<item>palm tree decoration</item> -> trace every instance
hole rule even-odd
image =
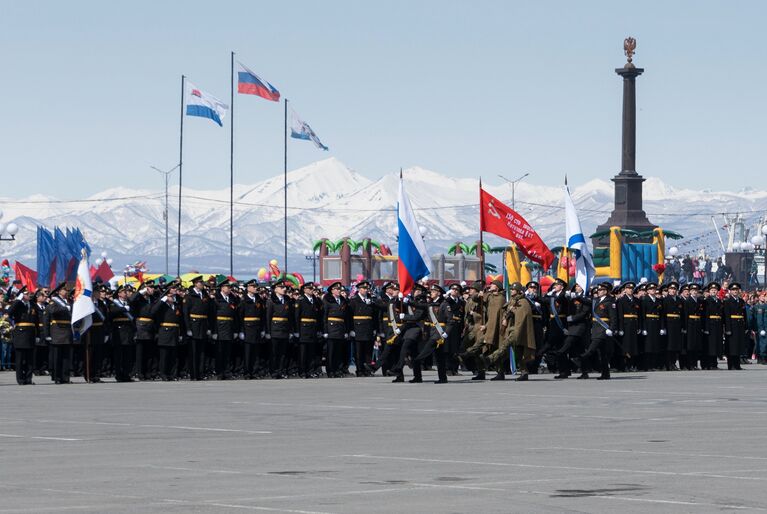
[[[473,243],[468,249],[468,253],[474,256],[477,252],[477,247],[478,247],[477,243]],[[490,248],[489,244],[483,242],[482,245],[482,249],[483,253],[488,253],[490,252]]]
[[[469,254],[469,246],[464,243],[460,242],[456,242],[456,243],[450,246],[447,251],[448,255],[457,255],[455,254],[460,253]]]

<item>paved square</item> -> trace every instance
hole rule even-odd
[[[767,366],[749,365],[745,371],[626,373],[608,382],[569,380],[557,383],[550,374],[533,377],[529,383],[499,382],[471,383],[468,376],[451,378],[451,384],[391,384],[387,378],[256,381],[51,385],[47,377],[36,377],[37,386],[16,387],[12,373],[0,374],[2,413],[0,420],[0,513],[87,512],[262,512],[317,513],[608,512],[707,512],[767,510]]]

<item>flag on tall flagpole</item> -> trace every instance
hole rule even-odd
[[[71,321],[73,330],[80,336],[86,332],[92,323],[92,315],[95,311],[95,307],[92,298],[92,291],[93,291],[87,255],[85,249],[83,249],[77,271],[77,276],[75,284],[74,299],[72,307],[72,316]],[[79,328],[75,327],[76,322],[83,320]]]
[[[293,109],[291,109],[291,137],[296,139],[309,140],[313,142],[317,148],[327,151],[328,147],[323,144],[310,126],[305,122],[301,120]]]
[[[398,244],[399,248],[398,263],[398,274],[401,294],[408,294],[418,280],[431,274],[431,262],[426,249],[425,244],[404,187],[404,180],[400,174],[397,211],[398,215]]]
[[[252,71],[239,62],[237,62],[238,66],[238,70],[237,74],[238,80],[238,93],[243,94],[249,94],[256,95],[271,101],[279,101],[280,97],[279,91],[267,81],[262,79]]]
[[[212,120],[220,126],[224,126],[222,122],[230,106],[228,106],[212,95],[200,89],[187,80],[187,92],[185,96],[186,115],[207,118]]]
[[[567,247],[569,248],[576,260],[576,266],[575,279],[577,284],[587,291],[595,275],[595,269],[590,251],[583,233],[579,219],[566,182],[565,183],[566,234]]]

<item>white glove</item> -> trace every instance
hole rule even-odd
[[[446,332],[442,331],[438,333],[442,339],[447,340],[448,336]]]
[[[686,334],[687,332],[687,330],[686,329],[682,329],[681,332],[682,334]]]
[[[405,298],[404,297],[404,296],[402,292],[399,292],[398,294],[398,298],[401,299]]]
[[[40,338],[39,337],[35,337],[35,343],[39,343],[40,342]]]
[[[293,336],[294,339],[299,339],[300,336],[299,333],[294,333]]]
[[[377,334],[379,338],[383,338],[385,337],[385,333],[381,332]]]
[[[217,340],[218,337],[217,334],[212,334],[211,336],[212,340],[215,340],[213,341]]]
[[[105,335],[105,343],[109,341],[111,337],[112,336],[107,335],[106,337]],[[46,340],[50,340],[49,336],[47,339],[46,337]]]
[[[404,313],[400,313],[399,315],[399,319],[402,320],[404,319],[405,315]]]
[[[660,329],[659,333],[661,336],[666,335],[666,330],[664,329]]]
[[[160,298],[160,302],[166,302],[168,298],[167,296],[164,296]]]
[[[146,288],[143,288],[138,291],[140,293],[138,294],[144,295],[146,292]]]
[[[265,331],[261,331],[260,333],[260,337],[263,338],[265,337]]]
[[[394,332],[396,335],[400,335],[401,334],[401,330],[398,328],[394,330]]]
[[[761,330],[760,332],[760,336],[763,336],[767,335],[767,332],[765,330]]]
[[[648,334],[647,330],[642,330],[641,333],[642,331],[642,335],[647,336]]]
[[[637,335],[642,335],[642,330],[637,330]]]
[[[567,316],[566,320],[567,322],[571,322],[573,321],[573,317],[574,316],[571,315]]]
[[[534,304],[536,308],[540,308],[541,306],[542,305],[538,302],[534,302]]]
[[[726,330],[725,335],[729,336],[733,334],[731,333],[733,332],[727,331]]]
[[[356,337],[356,332],[352,330],[352,331],[349,332],[349,337],[353,337],[352,338]]]
[[[328,333],[323,333],[322,337],[325,339],[328,339]]]
[[[613,335],[613,331],[610,329],[606,329],[606,331],[605,332],[608,337],[612,337]]]
[[[45,340],[50,342],[53,339],[49,336],[45,337]]]
[[[183,340],[183,336],[179,336],[178,339],[179,342],[182,342]]]
[[[563,329],[563,333],[565,336],[569,335],[569,331],[567,329]]]
[[[344,333],[344,339],[348,339],[349,335],[348,333]]]
[[[206,335],[210,336],[211,335],[211,331],[209,328],[206,332]]]
[[[268,340],[272,339],[271,338],[271,335],[269,334],[265,334],[265,338]]]
[[[245,340],[245,336],[244,332],[240,332],[239,335],[239,339],[241,340]]]
[[[193,336],[193,332],[191,330],[187,330],[186,334],[187,334],[188,337],[192,337]]]
[[[621,329],[618,333],[619,336],[623,336],[624,335],[624,331],[622,330]]]
[[[410,298],[409,297],[405,297],[402,299],[403,303],[408,304],[410,300]]]

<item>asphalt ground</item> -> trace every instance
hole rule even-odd
[[[750,365],[743,371],[617,373],[612,381],[554,380],[552,375],[535,376],[528,382],[470,382],[469,376],[451,377],[449,385],[393,383],[387,378],[240,381],[117,383],[53,385],[47,377],[36,377],[37,386],[17,387],[12,373],[0,373],[0,513],[92,512],[131,513],[284,512],[288,513],[641,512],[767,511],[767,366]]]

